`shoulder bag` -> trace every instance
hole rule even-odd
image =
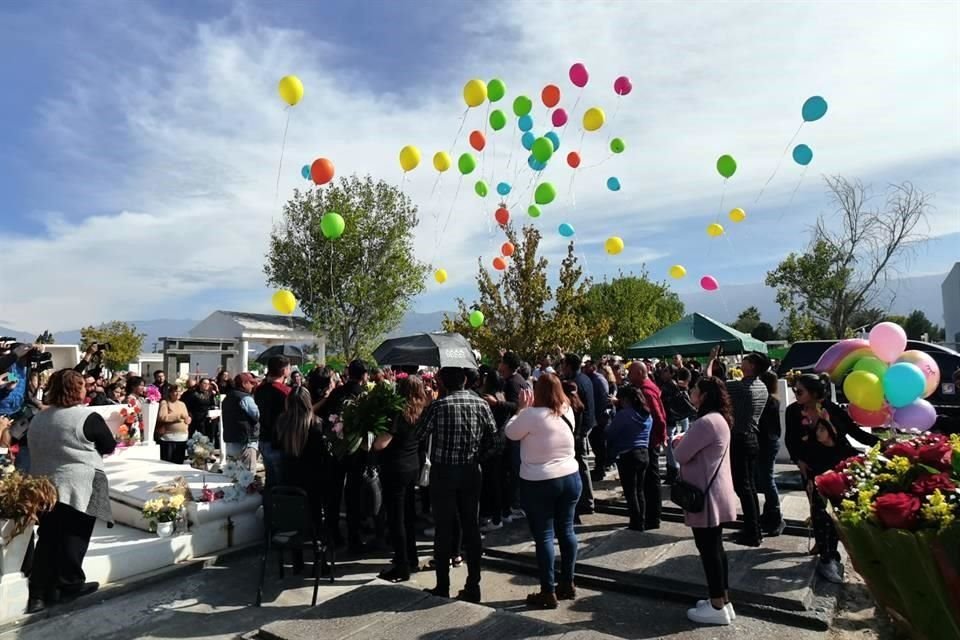
[[[680,478],[671,486],[670,497],[671,501],[681,507],[685,512],[694,513],[700,513],[705,507],[706,497],[718,474],[723,462],[729,447],[729,442],[728,442],[707,487],[703,490],[696,486],[683,480],[681,471]]]
[[[432,433],[428,439],[428,445],[425,460],[421,469],[419,480],[419,486],[424,487],[429,487],[430,483],[430,475],[432,463],[430,458],[432,449]]]

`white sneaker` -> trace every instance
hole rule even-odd
[[[708,603],[708,606],[702,607],[695,607],[687,610],[687,616],[689,620],[701,624],[719,625],[724,626],[729,625],[731,621],[727,608],[716,609]]]
[[[481,533],[488,533],[494,531],[499,530],[503,528],[503,523],[494,523],[490,521],[481,526],[480,529]]]
[[[725,604],[725,608],[730,618],[731,622],[736,620],[736,614],[732,605],[733,604],[729,602]],[[696,604],[696,608],[713,607],[709,600],[698,600]]]
[[[818,563],[817,570],[818,574],[829,582],[836,584],[842,584],[843,580],[840,569],[839,563],[833,560],[824,562],[822,561]]]

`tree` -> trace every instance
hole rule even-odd
[[[924,334],[927,334],[928,340],[932,341],[941,340],[941,334],[946,332],[937,325],[930,321],[922,310],[913,310],[904,320],[902,325],[909,339],[916,340],[920,340]]]
[[[770,341],[779,340],[780,338],[779,334],[773,326],[766,322],[760,321],[751,332],[752,337],[765,342]]]
[[[128,364],[136,360],[142,349],[145,334],[138,332],[135,325],[120,321],[113,321],[96,326],[89,326],[81,329],[81,349],[85,350],[94,343],[102,345],[109,343],[110,346],[108,350],[103,351],[102,362],[106,367],[114,371],[126,370]]]
[[[733,322],[731,326],[741,332],[750,334],[761,322],[760,311],[754,306],[750,306],[740,313],[737,319]]]
[[[925,219],[931,198],[908,182],[889,187],[885,204],[879,208],[874,208],[871,190],[859,182],[837,176],[825,178],[832,198],[838,207],[839,229],[832,229],[822,215],[813,230],[810,244],[805,253],[792,253],[766,276],[766,284],[777,289],[777,302],[785,314],[796,313],[827,327],[834,338],[843,338],[852,327],[851,316],[874,305],[884,288],[889,275],[910,252],[914,242],[920,239],[916,228]]]
[[[47,344],[47,345],[55,343],[55,339],[53,335],[49,330],[45,330],[42,334],[39,335],[35,341],[36,344]]]
[[[885,313],[882,309],[873,307],[855,312],[850,316],[850,328],[854,331],[863,328],[867,331],[876,324],[885,320]]]
[[[353,175],[325,188],[303,192],[297,191],[285,205],[282,219],[272,232],[264,270],[269,284],[291,290],[298,299],[301,310],[317,330],[327,331],[331,341],[348,360],[372,349],[376,340],[399,324],[412,299],[423,290],[428,266],[414,258],[413,231],[418,222],[416,206],[398,188],[368,176],[361,178]],[[325,238],[319,225],[326,212],[338,212],[345,220],[345,232],[337,239]]]
[[[593,315],[587,320],[590,310],[588,295],[593,286],[591,280],[582,278],[582,270],[574,253],[574,242],[568,243],[567,254],[562,262],[559,277],[559,282],[554,296],[555,302],[549,321],[546,325],[546,344],[560,346],[567,350],[578,353],[582,353],[596,350],[598,354],[608,348],[605,344],[611,324],[611,318]],[[601,349],[596,345],[604,345]]]

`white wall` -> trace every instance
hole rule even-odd
[[[219,312],[214,312],[194,327],[189,333],[191,337],[202,338],[223,338],[230,339],[239,337],[242,331],[242,329],[237,322],[228,316]]]
[[[960,296],[960,262],[953,265],[953,267],[941,286],[946,336],[945,343],[956,350],[960,341]]]

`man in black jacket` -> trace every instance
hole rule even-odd
[[[579,429],[575,435],[575,456],[579,466],[579,471],[583,488],[577,508],[577,515],[594,513],[594,501],[591,478],[585,458],[588,436],[596,424],[596,416],[595,401],[593,385],[589,377],[581,371],[581,358],[578,354],[568,353],[563,357],[563,379],[575,382],[577,389],[577,395],[584,406],[584,410],[578,420]]]
[[[255,379],[251,373],[241,373],[236,376],[233,387],[229,390],[222,404],[223,436],[227,455],[237,460],[252,472],[256,472],[256,465],[259,443],[259,410],[253,398],[252,393],[256,385]]]
[[[498,368],[498,373],[501,379],[502,399],[492,395],[483,396],[496,416],[507,416],[507,420],[517,413],[520,391],[530,389],[530,383],[518,372],[523,364],[520,357],[512,351],[503,352]],[[520,465],[519,442],[505,440],[499,468],[504,482],[500,487],[502,499],[501,504],[502,517],[508,517],[507,522],[514,517],[522,517],[517,492]],[[485,476],[484,483],[491,490],[500,483],[491,483]],[[493,523],[500,522],[502,518],[495,516],[491,516]],[[486,527],[489,531],[496,527]]]

